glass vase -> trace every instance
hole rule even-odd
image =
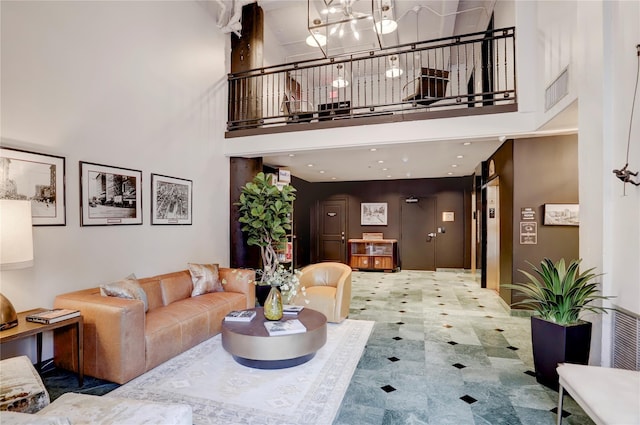
[[[277,321],[281,319],[283,315],[283,309],[282,296],[278,287],[273,285],[265,301],[264,306],[264,315],[267,320]]]

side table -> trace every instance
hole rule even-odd
[[[44,324],[26,321],[26,316],[35,313],[47,310],[43,308],[38,308],[18,313],[18,325],[12,328],[0,331],[0,344],[30,337],[35,334],[37,343],[37,370],[41,373],[42,357],[42,333],[69,326],[75,326],[78,361],[78,382],[80,387],[82,387],[84,378],[83,365],[83,317],[79,316],[64,320],[51,324]]]

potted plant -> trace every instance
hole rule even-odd
[[[558,390],[558,375],[556,371],[557,364],[565,362],[580,364],[587,364],[589,358],[592,323],[580,319],[580,314],[587,311],[595,313],[607,312],[605,307],[593,305],[593,301],[608,299],[612,297],[598,295],[598,283],[592,282],[598,275],[594,274],[592,268],[580,273],[579,268],[581,260],[572,260],[566,267],[564,258],[555,263],[546,257],[537,267],[530,263],[535,274],[520,270],[530,281],[503,286],[522,292],[526,298],[511,305],[520,305],[531,308],[535,314],[531,319],[532,345],[536,378],[538,382],[550,388]]]
[[[258,273],[260,279],[256,283],[263,286],[270,285],[283,278],[284,267],[280,275],[276,275],[279,263],[277,253],[287,242],[287,236],[292,228],[293,203],[296,189],[292,185],[277,186],[272,183],[273,175],[260,172],[253,180],[247,183],[242,189],[238,204],[240,216],[239,220],[242,225],[242,231],[247,234],[247,244],[253,246],[259,246],[261,251],[262,269]]]

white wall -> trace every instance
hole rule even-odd
[[[604,2],[578,2],[579,67],[581,71],[578,78],[579,92],[579,168],[581,215],[580,238],[580,254],[585,264],[602,272],[602,293],[617,297],[608,305],[615,305],[640,315],[640,188],[627,184],[625,197],[622,184],[611,172],[624,166],[637,62],[635,45],[640,43],[640,6],[639,2],[609,1]],[[611,314],[592,318],[595,324],[592,342],[591,362],[595,364],[611,365]],[[640,125],[638,121],[640,99],[636,99],[635,121],[631,136],[630,168],[636,172],[640,167]]]
[[[1,290],[19,311],[37,307],[51,307],[56,294],[93,286],[134,273],[141,277],[187,268],[187,262],[229,262],[229,182],[228,159],[222,155],[222,142],[226,121],[226,72],[224,54],[225,38],[216,27],[216,19],[199,1],[60,2],[56,1],[1,2],[1,133],[3,146],[66,157],[66,227],[34,227],[35,266],[29,269],[1,272]],[[143,225],[133,226],[79,227],[79,160],[142,170]],[[150,226],[150,172],[193,180],[193,226]],[[14,350],[3,346],[3,356],[11,355]]]

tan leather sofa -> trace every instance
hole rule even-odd
[[[341,263],[333,262],[324,262],[307,266],[303,268],[299,279],[301,287],[305,287],[306,295],[299,291],[294,301],[294,304],[301,305],[321,312],[327,317],[327,321],[338,323],[342,321],[348,316],[351,297],[351,280],[352,270],[350,266]]]
[[[219,268],[220,278],[223,282],[224,292],[217,292],[191,297],[193,286],[190,273],[186,270],[138,280],[147,295],[149,308],[145,314],[143,301],[102,296],[98,287],[56,296],[54,307],[80,310],[84,320],[84,374],[123,384],[207,339],[221,332],[221,326],[224,316],[232,310],[251,308],[255,306],[255,273],[250,270]],[[69,370],[77,370],[77,352],[72,331],[62,329],[54,334],[54,356],[56,365]]]

